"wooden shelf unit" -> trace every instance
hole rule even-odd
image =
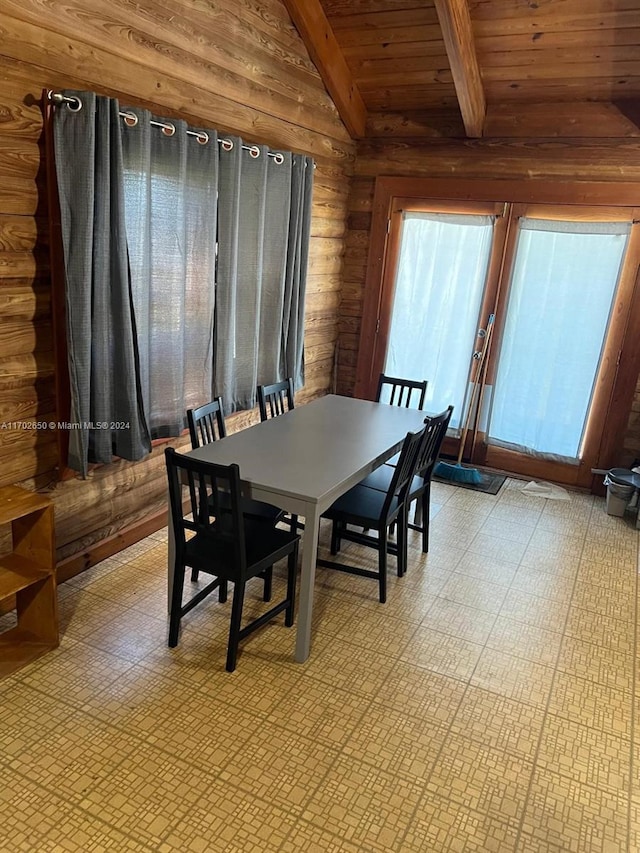
[[[57,646],[59,642],[55,566],[54,529],[54,508],[49,498],[14,486],[0,487],[0,524],[11,524],[13,547],[12,553],[0,557],[0,601],[16,596],[17,626],[0,633],[0,678],[6,676]]]

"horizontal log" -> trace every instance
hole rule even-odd
[[[23,286],[12,286],[0,280],[0,316],[4,319],[11,317],[13,321],[49,318],[51,310],[51,302],[50,289],[49,285]]]
[[[322,274],[319,275],[315,274],[310,270],[307,276],[306,293],[308,294],[332,291],[339,291],[341,286],[342,280],[341,276],[337,274],[326,275]]]
[[[7,177],[16,178],[35,179],[37,173],[41,163],[41,152],[38,144],[19,137],[0,135],[0,174]]]
[[[18,279],[30,281],[39,278],[43,278],[47,276],[50,267],[49,254],[47,250],[32,252],[6,252],[0,251],[0,281],[11,279]]]
[[[495,104],[488,107],[485,125],[485,137],[502,137],[537,138],[552,137],[605,138],[640,137],[640,128],[628,118],[614,104],[604,103],[576,102],[578,103],[563,103],[562,108],[553,103],[528,104],[524,110],[513,104]]]
[[[45,351],[49,353],[52,349],[52,332],[50,322],[48,318],[34,322],[26,321],[5,321],[0,317],[0,353],[7,355],[24,355],[31,353]]]
[[[0,383],[0,431],[6,431],[9,424],[18,421],[27,423],[31,420],[35,422],[42,420],[46,414],[55,410],[55,402],[54,385],[51,381],[38,380],[36,384],[27,384],[26,382],[19,387],[5,388]]]
[[[0,360],[0,388],[4,389],[19,387],[23,384],[32,384],[37,380],[52,380],[54,376],[54,360],[52,351],[44,351],[36,353],[31,352],[21,355],[1,355]]]
[[[402,112],[395,111],[389,112],[369,112],[367,124],[367,137],[431,137],[436,138],[465,137],[464,125],[459,110],[455,110],[438,112],[434,110],[424,111],[413,110]]]
[[[27,216],[0,214],[0,252],[32,252],[37,245],[41,246],[48,241],[48,224],[45,220]]]
[[[3,177],[0,183],[0,212],[6,214],[33,215],[42,210],[43,201],[40,197],[38,188],[35,181],[24,178]]]

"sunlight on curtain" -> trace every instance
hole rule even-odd
[[[586,223],[524,219],[520,219],[515,264],[490,418],[489,442],[521,451],[574,460],[578,457],[612,303],[630,228],[628,223]]]
[[[467,389],[469,369],[479,321],[479,314],[490,255],[494,217],[458,214],[404,213],[390,334],[384,371],[387,375],[429,381],[425,409],[434,412],[442,411],[449,405],[455,406],[451,426],[460,426]]]

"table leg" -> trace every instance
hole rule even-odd
[[[297,630],[295,654],[295,661],[302,663],[308,659],[310,651],[313,601],[320,516],[316,505],[310,505],[305,512],[305,527],[303,532],[301,582],[300,587],[299,610],[297,618]]]

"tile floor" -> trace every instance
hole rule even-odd
[[[229,606],[207,601],[187,617],[178,649],[165,646],[165,537],[162,531],[59,587],[62,639],[60,648],[0,684],[0,852],[83,851],[303,853],[430,853],[463,851],[589,853],[640,850],[640,752],[637,627],[638,534],[631,521],[607,517],[602,500],[575,494],[569,503],[524,496],[513,479],[494,497],[434,483],[431,552],[423,559],[414,536],[407,577],[392,578],[388,604],[377,604],[375,581],[319,570],[312,658],[304,666],[292,662],[294,632],[277,622],[246,642],[234,675],[223,671]],[[347,544],[351,558],[366,561],[374,554]]]

